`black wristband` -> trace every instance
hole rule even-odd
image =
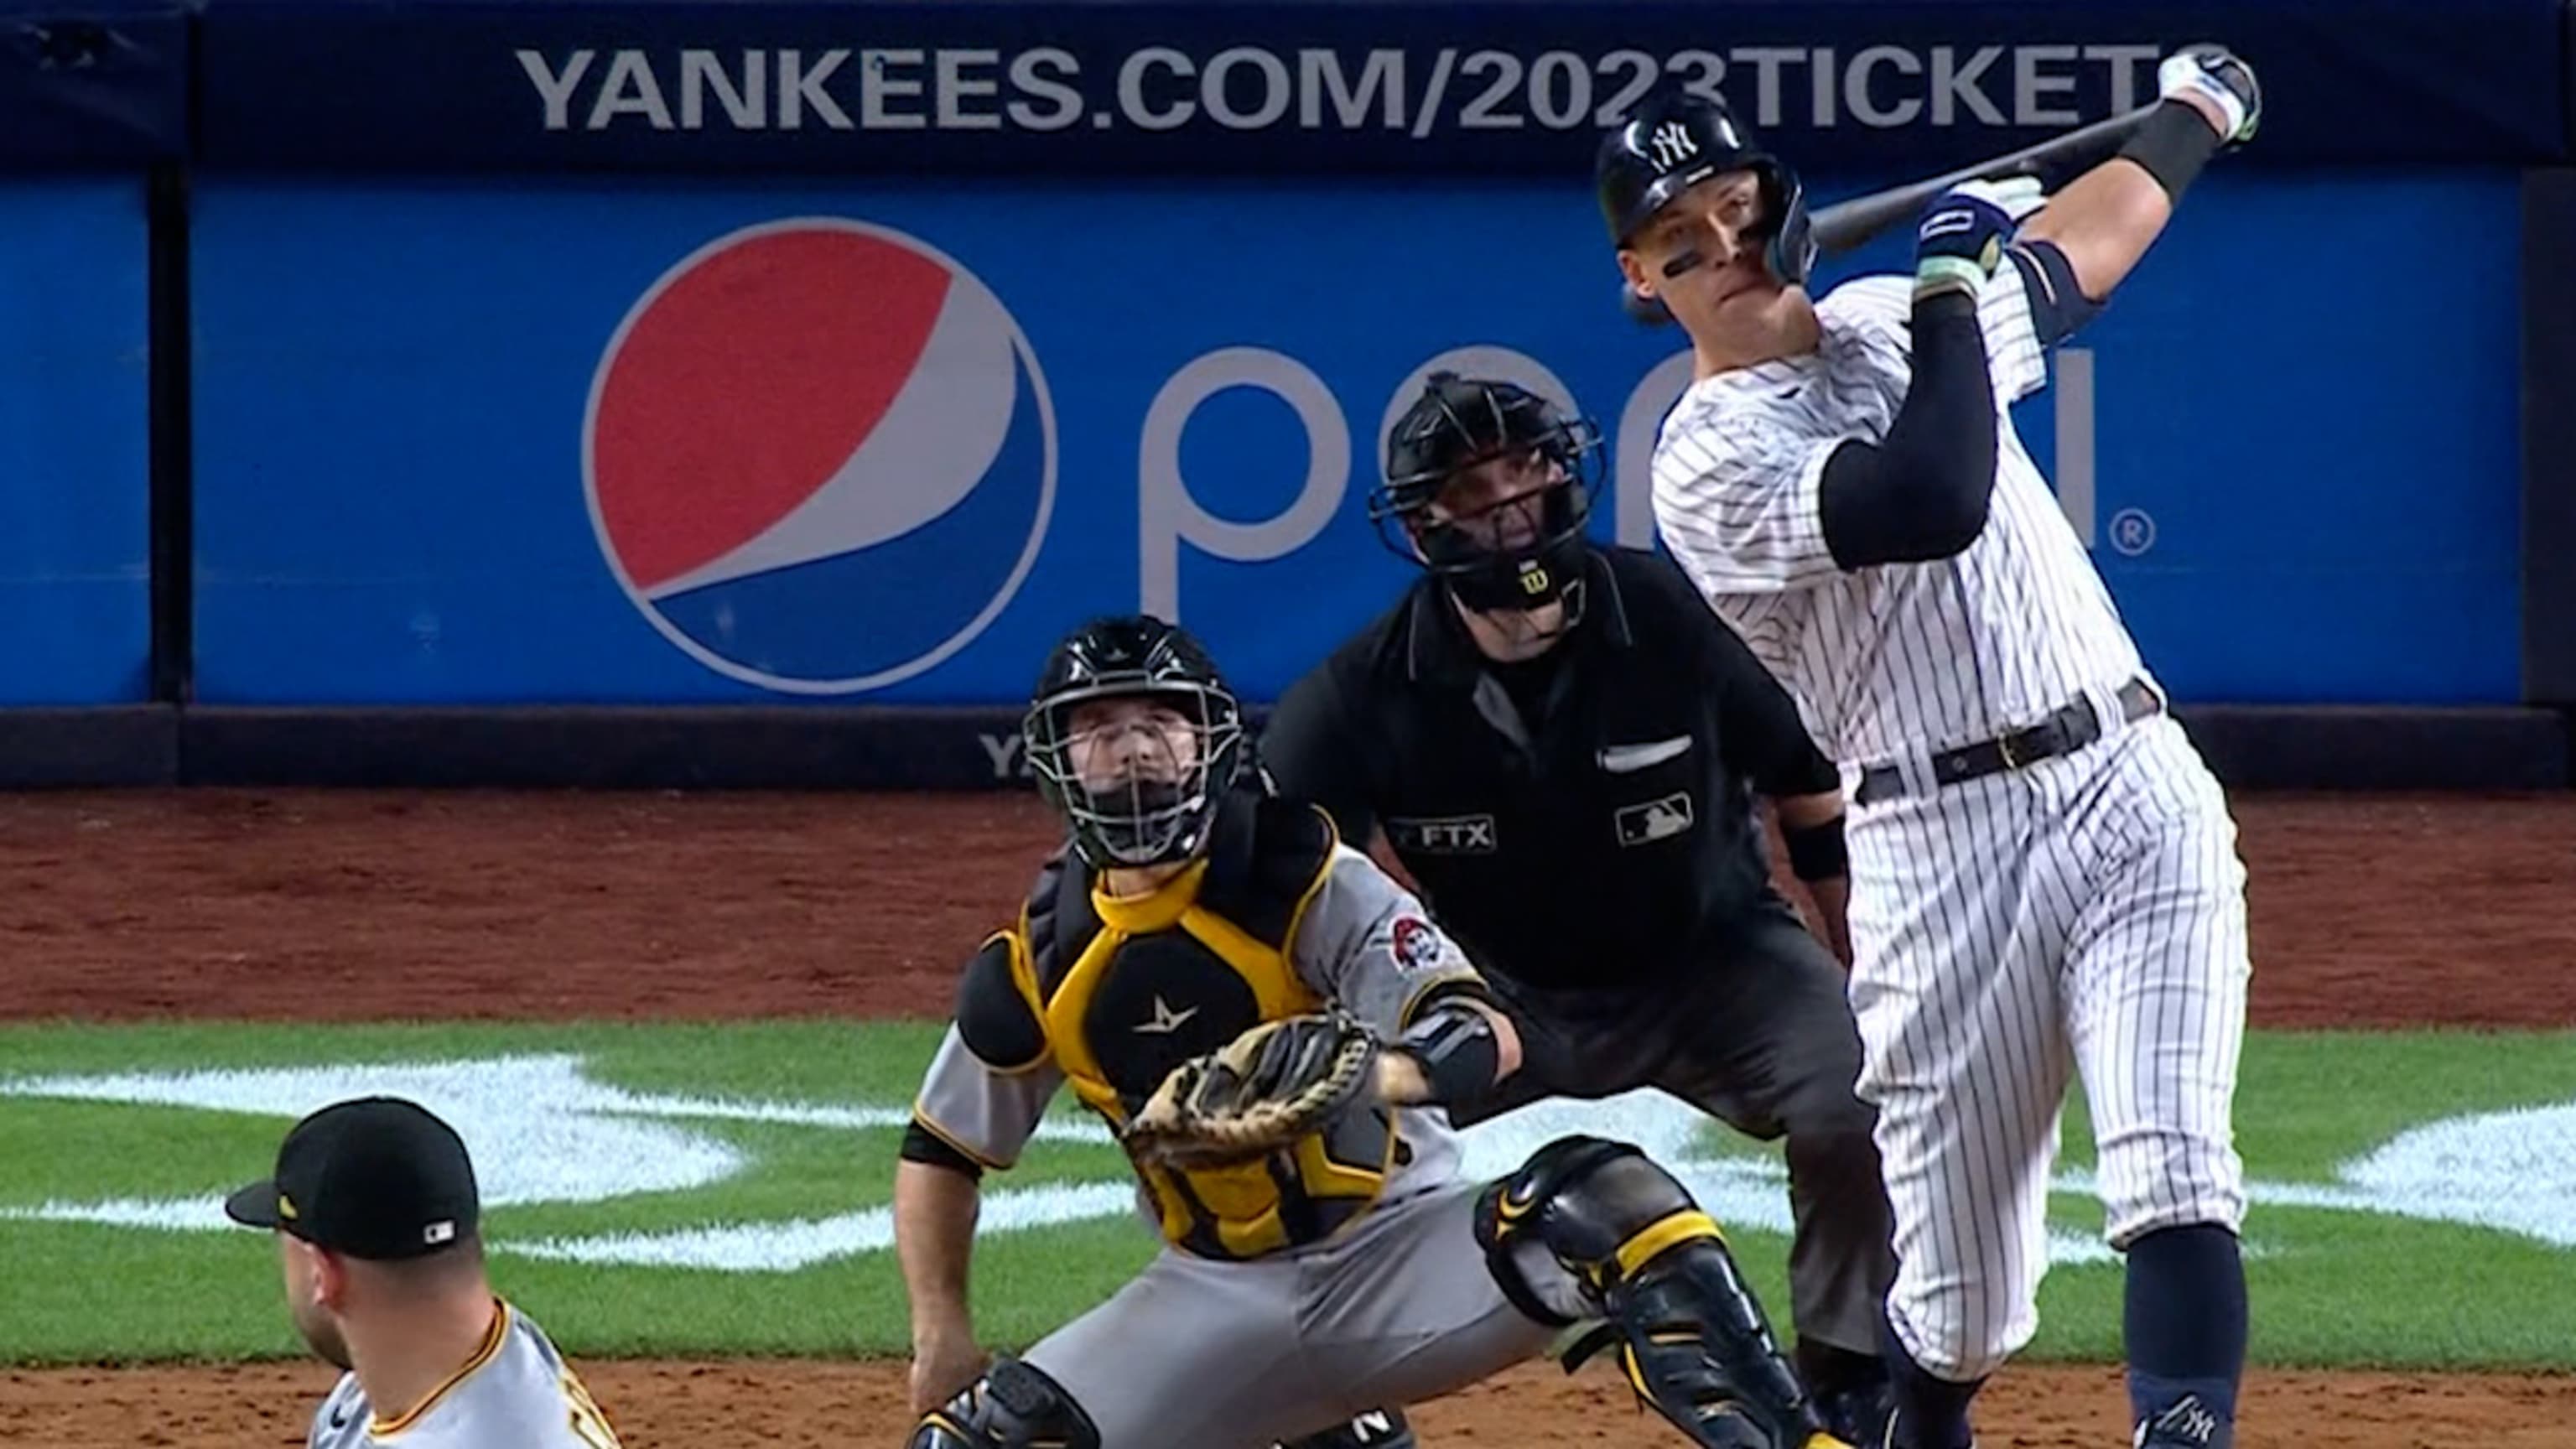
[[[1454,1107],[1474,1100],[1495,1088],[1501,1050],[1491,1020],[1482,1012],[1461,1006],[1428,1012],[1410,1027],[1394,1047],[1415,1059],[1431,1091],[1431,1104]]]
[[[2199,110],[2186,102],[2169,100],[2158,106],[2116,154],[2142,166],[2159,184],[2171,200],[2178,200],[2203,166],[2219,149],[2222,141]]]
[[[1848,874],[1848,855],[1843,816],[1838,814],[1823,823],[1802,828],[1783,825],[1782,833],[1788,852],[1793,873],[1798,879],[1809,882],[1843,877]]]

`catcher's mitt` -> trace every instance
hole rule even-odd
[[[1364,1025],[1339,1011],[1280,1019],[1251,1028],[1218,1050],[1184,1062],[1172,1070],[1123,1130],[1122,1141],[1140,1158],[1186,1169],[1225,1166],[1259,1159],[1319,1129],[1374,1092],[1380,1044]]]

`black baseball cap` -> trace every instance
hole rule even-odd
[[[476,1233],[479,1209],[478,1188],[465,1146],[452,1127],[414,1102],[382,1096],[354,1099],[325,1107],[295,1124],[281,1144],[273,1176],[231,1193],[224,1207],[230,1219],[249,1226],[281,1230],[310,1243],[360,1259],[394,1260],[424,1257]]]

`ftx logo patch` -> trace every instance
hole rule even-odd
[[[1415,819],[1389,818],[1384,823],[1390,841],[1399,852],[1438,855],[1494,854],[1499,848],[1496,821],[1491,814]]]

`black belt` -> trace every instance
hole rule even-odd
[[[2026,766],[2080,749],[2098,740],[2103,733],[2099,715],[2088,700],[2078,698],[2027,729],[1979,743],[1933,754],[1930,759],[1935,786],[1946,786]],[[1854,800],[1865,805],[1908,793],[1898,765],[1872,766],[1864,771]],[[2164,706],[2161,697],[2142,679],[2132,677],[2116,691],[2125,724],[2158,712]]]

